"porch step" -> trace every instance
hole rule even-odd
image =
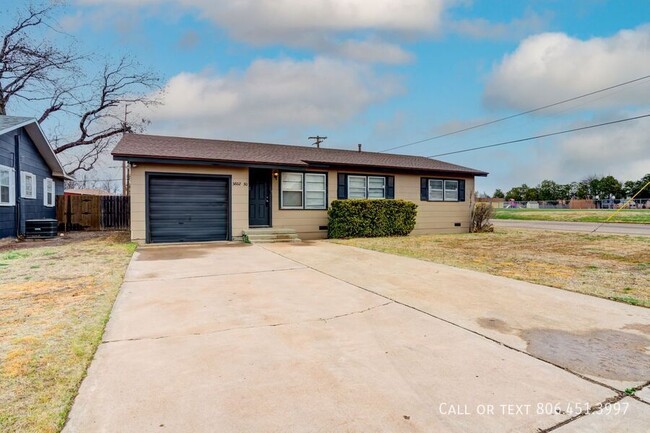
[[[271,228],[254,228],[243,231],[243,235],[252,243],[262,243],[285,242],[301,242],[295,230],[291,229],[285,229],[281,228],[277,229]]]

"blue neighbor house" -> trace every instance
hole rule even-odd
[[[32,118],[0,115],[0,238],[22,236],[25,232],[25,221],[32,219],[56,219],[56,195],[63,195],[64,179],[68,177],[36,120]]]

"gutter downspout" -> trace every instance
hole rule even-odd
[[[14,137],[14,142],[15,146],[14,155],[15,187],[14,193],[15,201],[15,212],[16,232],[16,236],[19,240],[23,238],[21,219],[21,202],[22,194],[21,183],[20,160],[20,135],[16,134]]]

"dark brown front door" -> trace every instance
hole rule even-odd
[[[271,188],[271,171],[260,169],[249,169],[249,226],[270,226],[270,210]]]

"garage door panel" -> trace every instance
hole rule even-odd
[[[222,177],[208,176],[162,175],[150,175],[148,189],[148,227],[151,242],[180,242],[224,240],[229,239],[229,179]]]

